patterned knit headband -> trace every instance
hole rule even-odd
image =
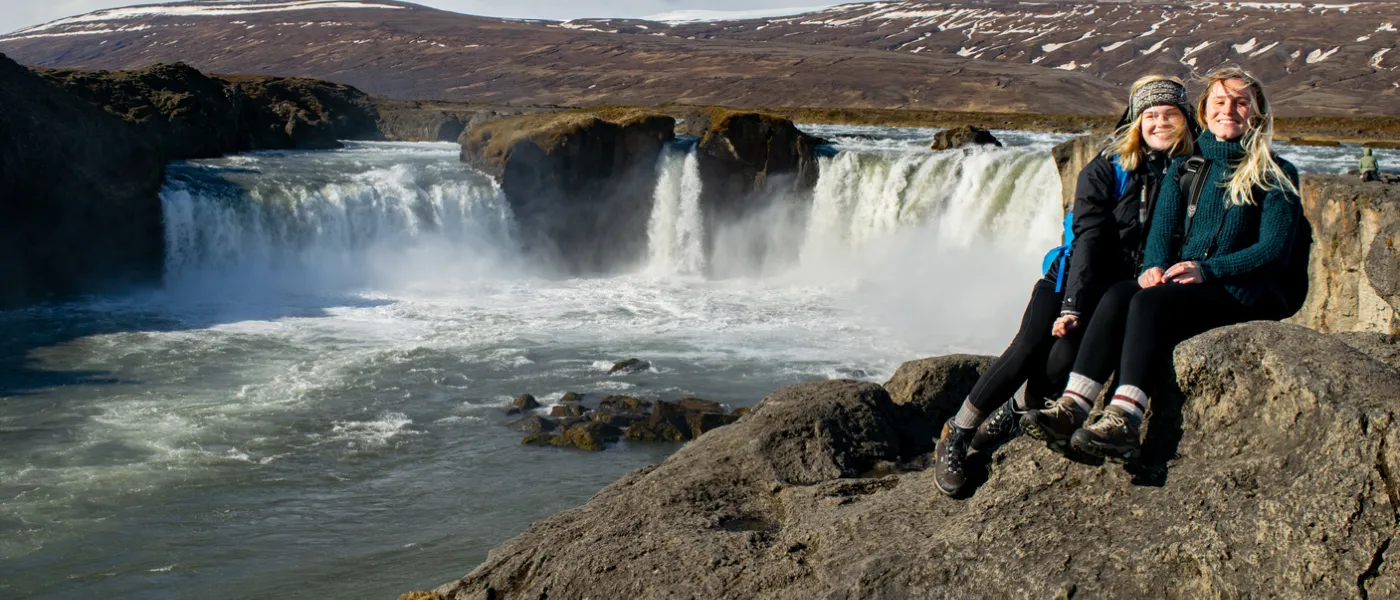
[[[1131,100],[1131,113],[1129,117],[1129,122],[1136,122],[1137,118],[1147,109],[1157,106],[1165,105],[1176,106],[1184,113],[1190,115],[1190,105],[1185,87],[1173,81],[1167,80],[1158,80],[1144,85],[1133,93]]]

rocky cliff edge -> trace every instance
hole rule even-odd
[[[944,498],[921,463],[934,426],[954,409],[988,359],[955,355],[908,363],[884,386],[847,380],[781,388],[735,424],[708,433],[657,466],[642,469],[605,488],[583,506],[541,521],[496,549],[468,576],[417,597],[466,600],[529,598],[860,598],[1279,597],[1376,598],[1400,595],[1400,575],[1392,546],[1400,516],[1400,439],[1394,390],[1400,389],[1400,348],[1395,337],[1371,333],[1323,334],[1290,324],[1252,323],[1212,331],[1182,344],[1175,352],[1175,384],[1156,391],[1147,426],[1145,461],[1130,468],[1073,463],[1022,437],[985,459],[985,483],[967,500]]]

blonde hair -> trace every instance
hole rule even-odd
[[[1241,140],[1241,144],[1245,152],[1245,158],[1234,167],[1228,182],[1223,186],[1227,189],[1226,199],[1229,204],[1237,206],[1254,204],[1253,189],[1258,187],[1264,190],[1278,189],[1297,195],[1299,190],[1273,158],[1271,147],[1273,136],[1273,115],[1260,81],[1250,73],[1237,66],[1226,66],[1211,72],[1204,78],[1205,86],[1197,102],[1197,119],[1202,128],[1208,130],[1209,125],[1206,116],[1207,103],[1213,87],[1228,80],[1238,80],[1244,82],[1251,97],[1252,114],[1248,120],[1246,130]]]
[[[1142,137],[1141,126],[1145,111],[1115,131],[1109,149],[1123,169],[1130,172],[1136,170],[1142,163],[1146,155],[1145,143]],[[1178,139],[1168,151],[1168,156],[1188,156],[1194,153],[1195,147],[1188,125],[1184,124],[1178,133]],[[1184,87],[1182,81],[1175,77],[1156,75],[1149,75],[1138,79],[1131,87],[1129,95],[1130,111],[1133,96],[1145,85],[1159,81],[1170,81]],[[1190,118],[1183,109],[1183,118]]]

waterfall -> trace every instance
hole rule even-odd
[[[654,202],[648,226],[650,252],[649,271],[656,274],[694,275],[702,273],[705,265],[700,199],[702,185],[694,141],[683,141],[669,145],[663,152],[658,162],[658,181],[654,196]]]
[[[362,283],[371,276],[434,271],[448,268],[477,270],[514,254],[511,213],[499,188],[489,177],[452,165],[434,164],[435,152],[397,153],[376,149],[366,153],[332,153],[270,154],[173,165],[161,195],[166,243],[165,274],[167,283],[214,278],[308,279],[318,283]]]
[[[820,262],[906,230],[921,228],[944,248],[963,249],[986,246],[1030,256],[1058,243],[1060,182],[1054,163],[1044,150],[1009,149],[930,152],[878,150],[847,151],[821,160],[821,175],[815,189],[809,224],[800,259],[805,263]]]

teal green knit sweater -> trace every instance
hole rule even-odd
[[[1278,189],[1255,190],[1256,205],[1226,207],[1225,187],[1236,163],[1245,156],[1239,141],[1220,142],[1208,131],[1197,140],[1198,151],[1211,162],[1199,203],[1180,255],[1183,261],[1198,261],[1206,281],[1221,283],[1246,306],[1258,309],[1268,308],[1283,301],[1278,276],[1292,246],[1292,236],[1302,215],[1299,197]],[[1175,257],[1171,243],[1173,231],[1186,214],[1175,175],[1185,158],[1177,158],[1173,162],[1159,192],[1145,250],[1143,269],[1168,268]],[[1294,184],[1298,182],[1297,170],[1291,163],[1276,156],[1275,160]],[[1219,230],[1212,245],[1211,234]]]

